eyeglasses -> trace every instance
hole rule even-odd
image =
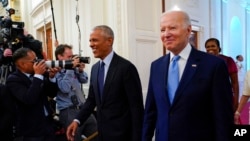
[[[33,64],[37,62],[38,62],[38,58],[36,57],[35,59],[31,60],[27,60],[27,62],[33,63]]]

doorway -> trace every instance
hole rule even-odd
[[[39,40],[41,40],[43,44],[43,48],[44,58],[49,60],[53,60],[53,51],[52,38],[52,34],[51,23],[49,23],[45,25],[38,29],[37,33],[38,31],[38,34],[37,35]]]
[[[52,42],[52,35],[51,28],[47,28],[49,29],[46,29],[46,34],[45,38],[46,36],[45,42],[46,40],[47,49],[44,50],[46,50],[47,58],[48,60],[52,60],[53,59],[53,55]]]

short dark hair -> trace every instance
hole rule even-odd
[[[18,61],[20,59],[28,56],[28,52],[31,52],[32,50],[28,48],[21,48],[17,49],[14,53],[12,57],[14,63],[16,63],[16,61]]]
[[[57,61],[58,59],[58,55],[63,55],[64,52],[66,48],[72,49],[72,46],[71,46],[67,44],[61,44],[57,46],[55,52],[55,56]]]
[[[241,55],[237,55],[236,58],[237,59],[239,59]]]

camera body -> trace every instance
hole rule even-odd
[[[87,64],[91,63],[90,62],[90,57],[79,57],[79,62]]]
[[[45,63],[47,67],[48,68],[59,67],[67,69],[72,69],[73,65],[72,60],[47,60],[49,61],[45,61]],[[82,63],[89,64],[90,62],[90,57],[79,57],[79,62]],[[40,61],[39,59],[38,62]]]
[[[19,38],[21,38],[25,35],[23,35],[24,22],[16,22],[12,21],[10,17],[5,17],[7,18],[1,18],[0,21],[0,26],[1,28],[0,33],[0,37],[3,38],[4,42],[2,43],[4,43],[17,42],[15,41]]]

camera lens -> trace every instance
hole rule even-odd
[[[53,60],[49,61],[45,61],[45,63],[48,68],[59,67],[67,69],[72,69],[73,65],[73,64],[71,60]]]
[[[79,61],[83,63],[89,64],[90,62],[90,57],[79,57]]]

